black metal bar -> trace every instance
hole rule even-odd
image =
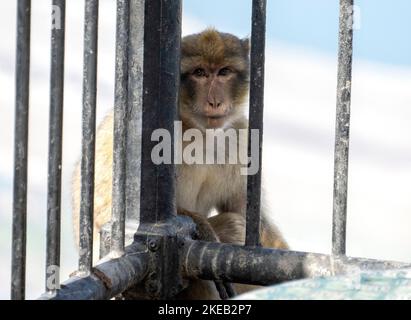
[[[98,0],[86,0],[85,5],[84,51],[83,88],[83,104],[82,127],[82,148],[81,171],[81,199],[80,212],[79,271],[87,274],[91,271],[93,254],[93,221],[94,199],[94,177],[95,143],[96,115],[97,70],[97,50],[98,28]]]
[[[127,117],[128,91],[128,41],[129,19],[129,0],[117,0],[117,20],[116,43],[116,64],[115,87],[114,118],[113,161],[113,191],[112,195],[113,199],[112,206],[111,229],[111,250],[120,253],[124,252],[125,238],[126,193],[126,139]]]
[[[126,212],[127,222],[133,221],[138,222],[140,211],[141,153],[141,130],[142,104],[143,70],[144,40],[144,0],[134,0],[130,2],[129,30],[128,69],[129,80],[128,89],[128,98],[126,146],[126,182],[127,186],[126,195]]]
[[[247,176],[247,203],[246,226],[246,245],[253,246],[258,246],[260,243],[260,225],[261,177],[263,126],[264,90],[264,74],[265,52],[266,13],[266,0],[253,0],[252,11],[251,55],[250,75],[250,92],[249,117],[248,155],[255,159],[257,155],[252,155],[252,150],[251,145],[252,141],[251,136],[251,130],[257,129],[259,138],[258,158],[259,164],[259,169],[256,174]]]
[[[95,266],[92,271],[88,276],[74,276],[67,281],[63,283],[60,289],[53,293],[45,293],[38,299],[45,300],[95,300],[110,299],[123,292],[128,288],[140,282],[146,275],[148,268],[148,263],[149,259],[148,254],[144,248],[136,244],[134,244],[126,248],[126,254],[120,258],[109,260]]]
[[[340,275],[362,270],[380,270],[411,267],[411,264],[397,262],[329,255],[322,254],[280,250],[258,247],[248,247],[218,243],[188,240],[184,244],[184,252],[181,257],[183,266],[183,272],[186,277],[195,278],[262,285],[268,285],[280,282],[311,277]]]
[[[333,218],[332,245],[332,253],[338,255],[346,254],[346,228],[347,206],[348,171],[349,155],[349,140],[350,118],[352,61],[353,45],[353,0],[340,0],[339,40],[338,71],[337,105],[336,120],[335,149],[334,172]]]
[[[16,300],[23,300],[25,296],[26,244],[27,202],[27,175],[28,141],[29,99],[30,56],[30,35],[31,13],[31,0],[19,0],[17,4],[17,34],[16,57],[16,82],[15,119],[14,164],[13,201],[12,253],[11,290],[11,299]]]
[[[55,290],[59,285],[59,277],[55,277],[57,271],[55,267],[60,267],[61,202],[62,147],[63,107],[64,85],[64,59],[65,37],[65,0],[53,0],[51,46],[51,63],[50,86],[50,104],[49,127],[49,149],[48,172],[47,220],[46,269],[46,291]],[[53,278],[53,282],[48,281],[51,275]]]
[[[176,214],[175,201],[175,172],[173,164],[154,164],[151,158],[151,152],[157,142],[151,140],[152,131],[159,128],[166,129],[173,138],[174,134],[173,125],[177,115],[180,72],[181,13],[181,0],[171,1],[165,0],[145,1],[144,56],[143,103],[142,145],[140,223],[154,222],[169,218]],[[173,145],[172,141],[171,150],[173,155]]]

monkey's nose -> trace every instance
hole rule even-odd
[[[221,106],[222,103],[217,101],[213,101],[213,102],[208,101],[209,106],[213,108],[217,108]]]

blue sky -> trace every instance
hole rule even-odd
[[[358,0],[354,3],[360,8],[361,16],[361,28],[355,32],[355,46],[354,53],[355,57],[381,63],[397,65],[411,66],[411,0]],[[272,41],[277,41],[293,45],[302,46],[332,54],[336,54],[337,48],[338,14],[338,0],[268,0],[267,15],[267,40]],[[220,29],[240,35],[250,35],[251,0],[183,0],[185,13]]]

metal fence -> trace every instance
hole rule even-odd
[[[151,134],[154,129],[163,128],[173,133],[173,124],[177,114],[180,71],[181,0],[117,0],[117,33],[115,91],[113,188],[112,219],[110,227],[102,239],[106,239],[104,251],[113,253],[111,257],[93,267],[93,212],[97,73],[98,0],[85,0],[83,99],[79,263],[78,272],[56,290],[50,290],[47,283],[50,274],[46,274],[46,292],[40,299],[109,299],[137,284],[143,297],[171,298],[184,288],[187,278],[195,278],[264,285],[301,278],[345,273],[353,269],[381,269],[405,267],[405,263],[345,257],[347,188],[353,37],[353,0],[340,0],[339,45],[333,219],[332,255],[279,250],[259,247],[261,169],[256,175],[248,176],[247,190],[246,245],[242,246],[193,240],[189,238],[194,228],[192,220],[176,215],[175,196],[175,167],[168,164],[154,165],[150,156],[153,145]],[[11,299],[25,299],[27,154],[29,107],[30,31],[31,0],[18,0],[15,137]],[[59,7],[61,14],[61,28],[52,30],[51,43],[51,71],[47,219],[47,255],[46,268],[60,265],[60,217],[64,67],[65,0],[53,0],[53,6]],[[252,0],[251,61],[249,127],[260,131],[259,159],[261,167],[263,103],[266,0]],[[125,237],[138,216],[139,222],[132,244],[125,248]],[[231,296],[230,285],[220,289],[221,296]],[[142,112],[141,144],[138,130],[140,118],[138,112]],[[133,174],[141,165],[141,186],[138,175]],[[141,164],[135,159],[141,151]]]

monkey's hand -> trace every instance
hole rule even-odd
[[[197,239],[206,241],[215,242],[221,242],[218,236],[209,222],[207,218],[205,218],[199,214],[183,209],[178,209],[177,211],[179,215],[182,215],[190,217],[193,220],[197,227]],[[216,288],[220,295],[221,299],[227,299],[236,295],[234,289],[230,283],[224,282],[220,280],[216,280],[215,283]]]
[[[199,214],[183,209],[178,209],[177,211],[179,215],[182,215],[190,217],[196,225],[197,227],[197,235],[196,239],[201,240],[213,242],[220,242],[220,240],[217,234],[214,230],[210,223],[209,223],[207,218],[205,218]]]

